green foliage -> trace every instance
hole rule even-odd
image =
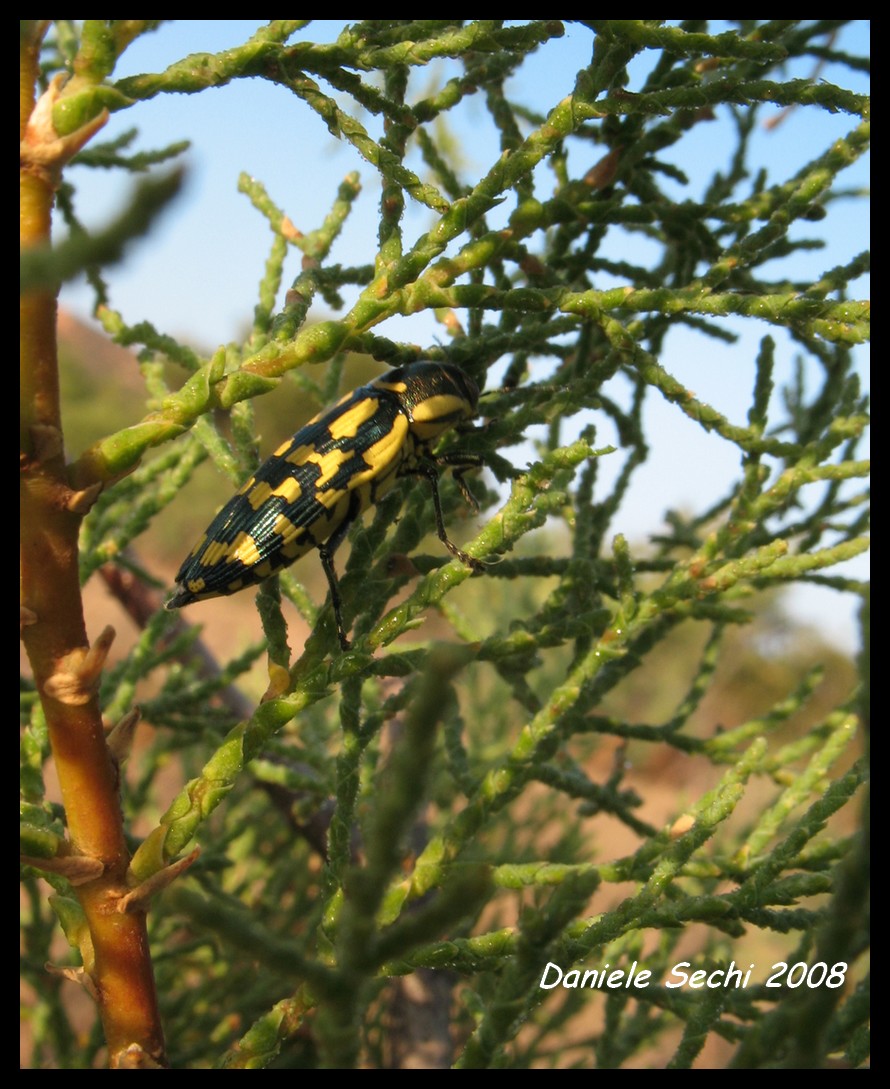
[[[421,544],[435,523],[424,483],[400,486],[353,534],[341,586],[354,649],[343,654],[321,590],[299,584],[313,557],[258,595],[267,644],[232,639],[223,662],[205,652],[197,629],[162,609],[163,593],[117,590],[139,627],[103,680],[102,707],[111,723],[138,705],[151,733],[128,763],[122,797],[134,838],[133,883],[149,880],[198,843],[201,858],[153,904],[148,924],[172,1064],[189,1067],[450,1065],[520,1067],[864,1064],[867,1053],[867,847],[861,830],[866,678],[824,645],[772,654],[777,587],[813,581],[865,599],[865,586],[833,568],[866,549],[867,465],[857,454],[868,413],[852,348],[868,336],[868,303],[847,297],[868,257],[819,268],[821,216],[844,194],[838,179],[868,149],[868,99],[837,84],[787,75],[802,60],[856,70],[866,62],[835,47],[843,23],[745,21],[712,36],[706,22],[590,21],[591,62],[576,74],[574,93],[537,117],[510,98],[528,60],[565,32],[559,21],[364,21],[323,45],[301,21],[273,21],[236,50],[187,57],[163,72],[113,81],[116,56],[156,21],[59,23],[45,50],[46,73],[74,72],[53,116],[60,133],[153,98],[259,77],[281,86],[380,175],[379,249],[357,268],[328,260],[361,195],[359,171],[345,178],[322,224],[294,233],[299,209],[277,209],[259,179],[239,183],[274,235],[247,338],[204,359],[164,331],[117,312],[98,266],[149,240],[156,211],[177,193],[178,174],[145,185],[112,225],[92,238],[77,223],[71,189],[61,195],[72,241],[27,263],[28,283],[56,282],[86,268],[105,330],[121,345],[142,345],[143,419],[110,427],[71,463],[74,485],[105,484],[80,533],[84,584],[111,560],[162,587],[179,555],[152,556],[176,496],[189,496],[199,463],[213,460],[217,503],[258,464],[252,400],[298,395],[310,413],[365,377],[360,353],[390,365],[427,357],[463,365],[484,389],[488,368],[507,363],[482,403],[485,426],[445,445],[481,455],[494,477],[472,486],[488,506],[476,532],[450,482],[441,489],[450,531],[489,566],[482,577]],[[667,456],[646,412],[659,397],[678,424],[738,450],[738,470],[709,509],[678,514],[654,500],[648,541],[624,534],[622,505],[650,458]],[[31,1016],[35,1064],[84,1065],[102,1042],[73,1036],[61,985],[45,983],[53,919],[29,870],[24,967],[37,995]],[[681,366],[666,369],[666,339],[680,329],[708,346],[730,342],[753,321],[770,325],[753,363],[740,347],[733,359],[752,393],[727,414],[695,395]],[[757,160],[754,136],[767,104],[844,114],[850,126],[792,176],[769,178]],[[62,845],[61,823],[36,773],[48,755],[41,705],[24,686],[25,854],[46,859]],[[685,140],[717,112],[736,144],[698,197],[676,165]],[[469,102],[488,112],[500,140],[475,176],[454,151],[452,121]],[[651,971],[648,988],[542,989],[546,967]],[[679,961],[707,971],[756,965],[746,988],[664,987]],[[399,340],[398,316],[435,310],[452,340],[422,349]],[[844,982],[765,986],[774,962],[838,968]],[[141,171],[180,147],[136,158],[94,141],[81,163]],[[789,282],[780,260],[811,247],[811,277]],[[403,234],[407,203],[427,208],[429,227],[414,241]],[[307,259],[281,305],[284,261],[293,246]],[[230,599],[230,630],[240,629],[251,595]],[[320,298],[336,317],[307,324],[309,304]],[[642,79],[630,65],[645,52],[654,59]],[[73,909],[57,876],[58,917]],[[369,117],[386,122],[382,140],[370,136]],[[249,672],[269,649],[266,677]]]

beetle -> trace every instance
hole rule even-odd
[[[393,369],[346,395],[332,407],[319,414],[282,444],[257,470],[218,513],[182,565],[176,577],[177,588],[165,606],[171,610],[213,597],[230,595],[274,575],[316,547],[327,578],[341,647],[349,647],[341,616],[341,600],[333,557],[354,521],[405,475],[423,475],[432,487],[438,537],[449,551],[474,571],[485,565],[456,546],[447,536],[438,489],[438,466],[451,465],[464,498],[479,509],[462,478],[462,472],[480,463],[478,457],[457,453],[435,457],[430,448],[443,433],[476,415],[480,391],[473,379],[453,364],[420,361]]]

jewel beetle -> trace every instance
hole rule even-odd
[[[435,457],[431,447],[443,433],[476,415],[480,391],[473,379],[453,364],[420,361],[391,370],[346,395],[287,439],[256,471],[218,513],[182,565],[176,577],[177,588],[165,607],[173,610],[205,599],[233,594],[275,574],[314,548],[318,549],[329,586],[341,646],[349,647],[342,620],[340,592],[332,557],[357,518],[405,475],[423,475],[432,487],[438,537],[453,555],[476,571],[485,565],[456,546],[447,536],[438,489],[438,467],[450,465],[464,497],[476,507],[461,474],[479,463],[479,457],[458,453]]]

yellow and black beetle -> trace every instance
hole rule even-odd
[[[390,489],[400,476],[425,475],[432,487],[438,535],[450,552],[475,570],[485,566],[452,543],[446,534],[439,495],[437,465],[458,466],[455,476],[467,501],[474,502],[460,475],[480,460],[468,455],[432,456],[431,445],[446,431],[476,414],[479,396],[477,384],[455,365],[422,361],[396,368],[350,393],[305,425],[271,455],[219,512],[182,565],[176,577],[177,587],[166,608],[179,608],[205,599],[232,594],[275,574],[312,549],[317,547],[329,585],[341,646],[349,647],[341,617],[341,600],[332,557],[355,520]]]

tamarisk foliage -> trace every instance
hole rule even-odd
[[[234,49],[185,55],[162,71],[118,78],[118,59],[159,20],[22,23],[22,593],[27,675],[22,685],[23,943],[32,1066],[331,1067],[859,1066],[868,1058],[866,769],[868,606],[859,558],[867,546],[868,499],[862,354],[869,328],[863,227],[823,262],[828,227],[864,195],[850,182],[869,147],[867,59],[848,50],[848,21],[572,21],[366,20],[324,41],[310,21],[271,21]],[[257,591],[262,640],[245,640],[253,591],[175,616],[162,608],[186,542],[174,502],[222,504],[259,464],[255,413],[298,392],[304,419],[382,370],[422,359],[462,368],[480,388],[480,428],[449,433],[435,453],[469,455],[477,516],[448,477],[441,484],[443,518],[481,572],[423,543],[437,524],[427,481],[404,480],[355,527],[338,558],[343,617],[353,644],[344,652],[311,556]],[[321,119],[309,163],[338,141],[353,157],[320,222],[305,223],[298,190],[274,197],[263,177],[237,180],[271,240],[247,336],[207,354],[114,302],[120,258],[153,245],[162,211],[179,201],[184,143],[135,152],[134,134],[103,140],[108,117],[258,79],[279,89],[282,113]],[[80,447],[60,396],[55,303],[60,283],[86,274],[106,337],[138,351],[139,419],[117,418],[121,374],[103,369],[104,431]],[[793,583],[858,602],[861,640],[856,663],[800,632],[781,639],[781,590]],[[144,174],[125,207],[96,231],[84,227],[70,166]],[[567,92],[526,94],[536,62],[556,55],[568,37],[588,43]],[[665,468],[706,498],[699,509],[667,509],[655,472]],[[358,208],[377,207],[377,239],[347,266],[331,255],[350,251]],[[135,621],[114,643],[96,604],[100,579]],[[764,144],[794,126],[796,162],[764,163]],[[432,314],[442,334],[418,345],[405,338],[405,318]],[[76,985],[97,1004],[93,1030],[69,1000]],[[646,531],[628,521],[642,491]],[[561,984],[541,986],[548,963],[560,967]],[[50,245],[53,211],[68,233]],[[750,982],[723,986],[734,967]],[[52,760],[61,794],[43,777]]]

